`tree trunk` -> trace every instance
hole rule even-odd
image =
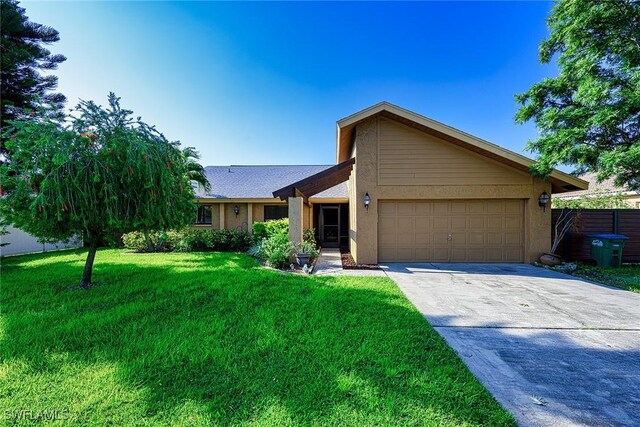
[[[92,271],[96,253],[98,245],[97,246],[97,241],[91,241],[90,243],[89,250],[86,261],[84,269],[80,286],[86,289],[91,287],[92,281]]]
[[[156,250],[155,245],[152,240],[147,230],[144,230],[143,233],[145,240],[145,241],[147,248],[147,252],[155,252]]]

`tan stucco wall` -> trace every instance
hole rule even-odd
[[[263,222],[264,220],[264,208],[265,204],[260,204],[254,203],[252,207],[253,211],[253,222]]]
[[[358,241],[356,231],[356,225],[357,223],[355,206],[362,201],[357,198],[356,178],[358,167],[357,163],[354,165],[348,181],[348,187],[350,204],[349,213],[349,239],[350,251],[355,260],[357,259],[358,253]],[[356,154],[355,143],[351,153],[352,159]]]
[[[527,183],[508,184],[475,185],[470,182],[463,185],[378,185],[378,170],[379,118],[375,117],[358,125],[355,131],[354,153],[357,153],[354,171],[349,180],[349,187],[351,208],[350,235],[351,253],[357,263],[376,263],[378,259],[377,248],[378,200],[392,199],[396,200],[407,199],[476,199],[480,198],[513,199],[525,199],[525,261],[530,262],[535,261],[541,253],[550,250],[551,211],[540,208],[537,202],[539,195],[544,191],[551,193],[551,184],[530,177]],[[367,191],[372,199],[368,212],[364,207],[362,202]],[[504,167],[499,164],[494,167]]]
[[[225,215],[225,229],[239,229],[248,230],[248,209],[247,203],[224,203]],[[239,206],[239,212],[237,218],[233,210],[234,206]]]
[[[303,206],[303,229],[307,229],[310,228],[311,220],[310,221],[311,210],[309,205],[305,204]]]
[[[240,227],[245,230],[250,231],[253,223],[264,221],[264,206],[283,205],[287,203],[274,199],[274,202],[239,202],[199,201],[200,204],[212,206],[212,225],[194,225],[194,228],[219,229],[221,224],[220,214],[221,208],[224,212],[224,229],[234,229]],[[313,212],[311,204],[303,206],[302,210],[303,214],[303,225],[304,229],[312,227],[312,218]],[[232,208],[236,205],[241,209],[237,218],[236,218]],[[248,215],[248,209],[251,209],[251,215]]]

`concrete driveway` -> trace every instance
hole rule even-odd
[[[512,413],[521,426],[552,426],[575,425],[604,426],[640,426],[640,295],[583,281],[570,276],[527,265],[515,264],[389,264],[384,267],[386,272],[503,406]]]

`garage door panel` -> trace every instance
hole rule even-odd
[[[449,234],[445,232],[434,232],[433,235],[433,241],[434,245],[443,245],[448,246],[448,241],[449,243],[448,236]]]
[[[449,248],[447,247],[434,247],[433,250],[433,254],[432,258],[429,258],[422,260],[419,259],[415,261],[428,261],[430,260],[434,262],[447,262],[450,260],[449,255]]]
[[[397,208],[397,214],[401,216],[409,215],[413,215],[414,211],[414,205],[416,205],[412,202],[399,202]]]
[[[414,234],[410,233],[398,233],[397,236],[397,247],[400,248],[412,248],[414,245]]]
[[[449,217],[435,216],[433,218],[433,226],[434,230],[448,230],[449,228]]]
[[[506,232],[504,236],[504,242],[506,245],[513,246],[518,246],[522,245],[522,237],[521,233],[517,232]]]
[[[490,246],[499,246],[503,245],[503,234],[499,232],[487,232],[486,235],[486,244]]]
[[[523,220],[522,216],[510,215],[505,215],[504,220],[504,225],[505,229],[520,230],[522,227],[522,220]]]
[[[380,216],[378,222],[379,232],[385,234],[393,234],[397,232],[397,219],[394,217],[386,217]]]
[[[449,204],[446,202],[439,201],[433,203],[433,214],[436,215],[448,215],[449,213]]]
[[[450,261],[455,262],[465,262],[467,261],[466,250],[465,248],[452,248],[450,251]]]
[[[467,251],[467,261],[474,260],[472,261],[480,262],[485,260],[485,249],[483,248],[468,248]]]
[[[492,203],[488,203],[486,204],[487,208],[487,213],[492,214],[499,213],[503,213],[504,205],[505,204],[501,201],[492,201]]]
[[[451,239],[450,241],[452,246],[459,247],[466,247],[468,243],[467,240],[467,234],[464,232],[452,232],[451,235]]]
[[[458,216],[453,216],[451,217],[450,226],[450,230],[454,232],[458,232],[461,231],[463,232],[467,230],[467,218],[466,216],[462,217]]]
[[[397,220],[397,232],[400,233],[413,233],[415,228],[414,227],[414,219],[411,217],[403,217],[399,216]]]
[[[469,228],[475,230],[483,230],[485,227],[485,220],[483,216],[473,216],[469,218]]]
[[[397,256],[399,260],[406,261],[413,261],[415,260],[414,255],[414,250],[411,248],[398,248],[397,252]]]
[[[379,254],[378,254],[380,261],[389,261],[398,260],[396,248],[382,247],[379,250]]]
[[[504,212],[507,213],[511,213],[515,214],[522,215],[523,211],[523,204],[521,201],[517,200],[505,200],[504,203]]]
[[[480,262],[522,262],[524,253],[524,204],[522,200],[466,200],[448,201],[407,200],[403,201],[380,201],[378,210],[379,214],[378,229],[379,261]]]
[[[430,202],[416,202],[415,205],[415,214],[418,215],[432,215],[433,208],[433,204]]]
[[[414,252],[415,260],[429,260],[433,259],[433,252],[432,248],[416,248]]]
[[[485,243],[485,234],[482,232],[469,232],[468,236],[468,240],[467,240],[469,245],[478,245],[483,246]]]
[[[504,256],[504,252],[503,248],[488,248],[484,251],[485,253],[485,261],[490,262],[500,262],[505,261]]]
[[[415,228],[416,232],[431,232],[433,228],[433,218],[428,216],[417,216],[415,219]]]
[[[460,213],[466,213],[467,207],[467,202],[465,201],[453,201],[455,202],[450,202],[450,207],[449,212],[453,214]]]
[[[431,233],[421,233],[419,232],[415,234],[415,239],[414,246],[417,248],[421,248],[428,247],[432,245],[433,241],[432,236],[434,235]]]
[[[519,262],[521,261],[523,256],[522,253],[522,249],[519,247],[514,247],[512,248],[506,248],[504,252],[504,261],[507,262]]]
[[[501,216],[489,216],[487,217],[486,218],[486,229],[495,229],[499,230],[502,229],[503,225],[503,217]]]
[[[381,202],[380,204],[379,202],[379,214],[381,219],[385,217],[383,216],[389,215],[393,215],[397,213],[397,204],[395,203],[385,203]]]

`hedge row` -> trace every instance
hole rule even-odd
[[[171,231],[163,233],[153,233],[152,240],[155,242],[161,240],[163,244],[157,246],[161,247],[163,251],[175,251],[180,252],[203,251],[240,252],[245,252],[254,244],[255,240],[250,234],[243,230],[232,229],[228,230],[200,229],[186,229],[181,231]],[[147,243],[144,234],[140,232],[133,232],[123,235],[122,239],[126,248],[140,252],[148,252]]]

